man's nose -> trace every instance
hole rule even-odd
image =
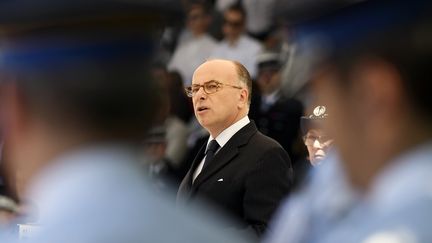
[[[207,97],[207,93],[204,91],[204,87],[200,87],[200,88],[197,93],[198,96],[199,94],[199,98],[202,99],[206,98]]]
[[[313,145],[315,148],[322,148],[322,146],[319,140],[320,139],[315,139]]]
[[[200,87],[197,92],[196,92],[194,96],[196,100],[197,99],[203,100],[205,99],[207,95],[204,91],[204,87]]]

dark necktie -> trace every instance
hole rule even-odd
[[[207,166],[208,166],[209,163],[213,158],[216,152],[219,148],[220,147],[216,140],[212,139],[214,140],[211,140],[207,147],[206,152],[205,151],[206,156],[203,167],[203,169]]]

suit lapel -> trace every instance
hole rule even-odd
[[[190,197],[192,190],[193,175],[200,162],[202,161],[207,143],[204,143],[203,145],[196,156],[191,166],[191,167],[181,183],[179,188],[178,195],[178,196],[186,198]]]
[[[257,132],[257,128],[252,120],[251,122],[237,132],[216,154],[212,161],[206,167],[198,176],[192,186],[192,193],[204,182],[217,172],[227,165],[232,159],[236,157],[239,151],[238,148],[248,143],[251,136]]]
[[[191,168],[188,173],[189,175],[190,183],[192,183],[193,175],[194,172],[204,157],[205,153],[205,151],[207,144],[207,139],[206,141],[202,146],[194,160],[192,164]]]

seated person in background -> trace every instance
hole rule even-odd
[[[322,128],[323,122],[328,116],[325,106],[316,106],[309,115],[301,117],[301,121],[300,124],[303,137],[303,141],[307,151],[301,158],[300,156],[294,167],[295,174],[294,181],[294,190],[301,190],[311,177],[309,171],[314,167],[320,164],[322,160],[326,157],[333,142],[333,140],[328,137]]]
[[[190,85],[193,73],[196,68],[209,57],[213,50],[217,45],[217,41],[207,33],[208,28],[211,22],[210,8],[206,3],[194,2],[188,8],[186,24],[187,28],[184,33],[189,33],[189,37],[184,37],[188,34],[183,34],[180,38],[179,42],[168,64],[168,69],[171,71],[178,71],[180,74],[185,85]]]
[[[317,166],[325,157],[327,155],[328,151],[332,144],[333,140],[327,136],[322,127],[321,122],[328,117],[325,106],[316,106],[313,111],[312,115],[301,117],[301,127],[304,135],[303,139],[308,151],[309,155],[308,157],[310,162],[313,166]]]
[[[292,98],[287,98],[281,91],[281,73],[282,61],[279,53],[271,52],[266,51],[260,54],[257,59],[258,77],[256,83],[258,89],[253,94],[251,105],[250,117],[255,120],[258,128],[262,133],[278,141],[288,153],[293,162],[294,166],[298,159],[305,156],[300,155],[300,152],[295,149],[295,145],[298,144],[298,147],[303,147],[300,136],[300,119],[303,114],[303,106],[300,101]]]
[[[244,65],[251,75],[252,79],[256,78],[257,71],[256,68],[256,60],[258,55],[262,49],[261,43],[250,37],[246,33],[245,27],[246,13],[241,5],[234,5],[225,10],[223,15],[224,20],[222,30],[224,38],[213,51],[210,57],[215,58],[233,60],[237,61]]]
[[[145,160],[144,167],[148,169],[151,176],[156,182],[158,189],[169,189],[171,186],[178,187],[185,174],[183,167],[189,167],[189,165],[182,165],[187,151],[187,140],[189,133],[187,124],[192,114],[192,105],[190,100],[184,92],[182,78],[178,72],[169,72],[162,66],[157,64],[152,67],[153,80],[157,80],[162,87],[161,92],[165,97],[165,101],[168,105],[166,110],[163,111],[161,117],[156,126],[151,129],[144,140],[144,151],[149,155]]]

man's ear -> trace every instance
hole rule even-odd
[[[237,107],[242,108],[243,108],[243,107],[248,105],[248,101],[249,93],[247,89],[242,89],[240,93],[239,99],[240,103],[239,101],[239,106]]]

